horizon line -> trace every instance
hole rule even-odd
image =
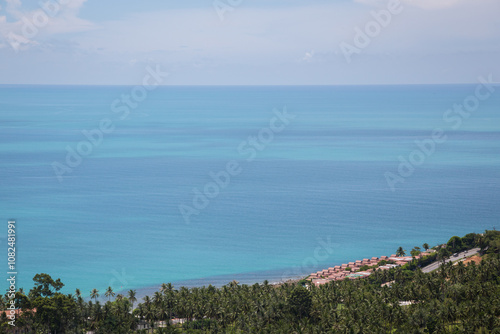
[[[401,83],[357,84],[213,84],[175,84],[159,85],[155,87],[328,87],[351,86],[428,86],[451,85],[466,85],[477,84],[477,82],[465,82],[461,83]],[[37,83],[0,83],[0,87],[5,86],[54,86],[79,87],[83,86],[92,87],[131,87],[139,85],[137,84],[59,84]],[[499,85],[500,82],[494,82],[493,85]]]

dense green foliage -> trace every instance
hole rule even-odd
[[[147,295],[132,313],[135,291],[129,291],[128,298],[118,294],[114,301],[108,301],[103,305],[99,302],[85,301],[78,291],[73,295],[65,295],[58,292],[62,287],[62,283],[44,274],[35,276],[35,286],[28,295],[18,292],[15,299],[26,312],[18,319],[18,326],[24,326],[34,333],[85,333],[88,329],[98,333],[132,333],[139,322],[157,327],[161,321],[176,318],[185,319],[185,323],[154,329],[155,333],[465,333],[500,333],[500,266],[499,251],[500,231],[486,231],[484,235],[467,236],[458,239],[452,238],[445,248],[464,249],[479,245],[485,254],[482,263],[470,265],[446,263],[433,273],[425,274],[418,268],[428,261],[429,257],[418,260],[404,266],[384,271],[375,271],[369,278],[332,282],[318,287],[299,284],[285,284],[278,286],[268,284],[240,285],[234,281],[218,289],[212,286],[188,289],[182,286],[178,291],[170,284],[165,284],[151,297]],[[3,316],[0,333],[7,333],[7,319]],[[110,300],[113,294],[108,288],[106,297]],[[436,251],[431,257],[438,257]],[[37,312],[28,312],[34,308]]]

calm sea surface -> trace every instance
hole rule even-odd
[[[235,278],[241,282],[274,281],[369,256],[391,255],[399,245],[408,250],[425,242],[433,245],[450,237],[500,226],[500,86],[469,113],[447,112],[456,104],[473,101],[476,85],[433,86],[267,87],[162,87],[146,93],[132,87],[0,86],[0,176],[1,248],[7,252],[7,219],[17,219],[17,256],[18,286],[30,290],[34,274],[44,272],[62,280],[68,293],[79,287],[86,296],[92,288],[122,290],[152,288],[164,282],[189,285],[224,284]],[[434,130],[443,130],[438,143],[430,143]],[[423,153],[414,141],[428,143]],[[392,190],[386,176],[396,177]]]

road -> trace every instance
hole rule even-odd
[[[466,251],[465,251],[458,253],[458,256],[454,256],[452,255],[448,260],[447,258],[445,262],[454,261],[456,261],[475,254],[479,252],[480,248],[473,248],[473,249]],[[424,273],[428,273],[436,269],[440,266],[442,262],[440,261],[436,261],[431,264],[421,269]]]

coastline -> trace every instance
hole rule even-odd
[[[183,280],[170,282],[177,289],[181,287],[191,288],[207,286],[211,285],[217,288],[227,285],[232,281],[236,281],[240,284],[250,285],[257,284],[262,284],[267,280],[269,285],[278,285],[286,283],[296,283],[302,280],[311,278],[314,274],[319,273],[326,272],[336,267],[344,268],[348,263],[356,263],[356,261],[353,262],[341,263],[333,265],[320,265],[312,269],[317,269],[317,272],[293,275],[289,275],[291,267],[273,270],[251,272],[211,276],[194,279]],[[147,295],[151,296],[160,289],[160,284],[156,285],[145,287],[135,289],[139,298],[145,297]],[[393,253],[390,257],[382,256],[376,260],[373,258],[369,259],[378,263],[385,258],[395,257]],[[410,261],[412,257],[402,257],[399,265]],[[352,273],[359,272],[358,268],[353,268]],[[125,294],[126,290],[116,292]],[[323,284],[329,281],[327,278]],[[422,253],[423,256],[428,253]],[[283,273],[287,273],[286,277]],[[372,265],[376,264],[373,261]],[[380,268],[383,269],[390,269],[388,268]]]
[[[252,285],[257,283],[260,284],[267,280],[270,285],[277,285],[285,283],[295,283],[307,277],[307,274],[301,275],[288,276],[284,277],[283,273],[289,272],[290,268],[285,268],[281,269],[273,270],[220,275],[205,277],[197,279],[192,279],[176,281],[171,282],[173,286],[177,289],[181,287],[191,288],[207,286],[211,285],[218,288],[228,284],[232,281],[235,280],[241,284]],[[152,286],[144,287],[135,289],[139,298],[141,298],[147,295],[151,296],[160,289],[160,284]],[[124,293],[129,290],[124,290],[123,291],[119,291],[116,293]]]
[[[325,284],[333,280],[340,280],[348,278],[353,279],[367,277],[373,272],[375,268],[362,271],[359,269],[365,265],[374,266],[381,270],[387,270],[393,267],[404,265],[412,260],[412,256],[407,256],[397,257],[394,253],[389,256],[372,257],[369,259],[357,260],[329,266],[322,265],[317,266],[318,271],[307,274],[282,276],[285,273],[290,273],[290,268],[284,268],[276,270],[261,271],[211,276],[201,278],[176,281],[171,282],[173,286],[177,289],[181,287],[191,288],[207,286],[211,285],[217,288],[227,285],[232,281],[236,281],[240,284],[250,285],[257,284],[262,284],[267,280],[269,285],[280,285],[286,283],[295,283],[306,279],[317,285]],[[151,286],[135,289],[139,298],[152,295],[161,288],[159,283],[158,285]],[[417,259],[430,254],[435,251],[430,249],[429,251],[424,251],[415,257]],[[338,275],[338,272],[345,272],[345,275]],[[348,271],[345,271],[346,267],[352,268]],[[382,261],[389,262],[386,266]],[[117,293],[124,293],[127,291],[121,291]],[[350,273],[354,276],[349,277]]]

